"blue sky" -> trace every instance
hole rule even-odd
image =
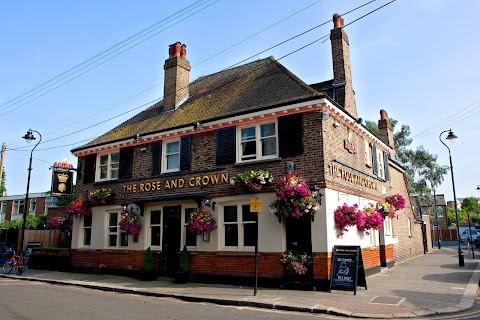
[[[0,143],[6,143],[8,149],[5,159],[8,195],[25,194],[30,146],[21,138],[29,128],[39,131],[47,142],[38,146],[34,154],[30,192],[49,191],[51,178],[50,165],[65,158],[76,165],[76,160],[70,152],[72,148],[98,136],[124,121],[163,95],[163,65],[168,56],[168,45],[179,40],[187,45],[187,58],[192,65],[191,80],[219,71],[254,55],[256,59],[272,55],[278,59],[330,33],[333,12],[344,13],[368,1],[324,0],[204,1],[200,7],[150,33],[142,42],[122,53],[130,45],[95,63],[62,80],[63,76],[49,83],[50,87],[42,91],[33,91],[12,102],[8,102],[144,29],[192,4],[195,0],[157,1],[91,1],[71,2],[50,0],[46,1],[5,1],[0,4],[1,49],[0,57]],[[459,138],[451,147],[453,160],[457,197],[480,196],[476,188],[480,183],[478,140],[480,136],[480,93],[478,89],[480,69],[480,48],[478,18],[480,2],[464,0],[399,0],[345,28],[350,41],[353,83],[359,116],[364,119],[379,120],[379,109],[385,109],[392,118],[411,127],[415,147],[422,145],[438,157],[438,164],[448,165],[448,151],[439,141],[439,132],[451,128]],[[308,84],[332,79],[330,40],[318,42],[280,60],[283,65]],[[389,1],[378,0],[344,17],[345,25]],[[327,21],[326,25],[264,53],[259,52]],[[450,173],[436,192],[453,199]],[[276,23],[305,8],[307,8],[282,22]],[[111,118],[134,109],[134,111],[107,121]]]

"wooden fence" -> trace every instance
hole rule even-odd
[[[66,233],[59,230],[25,230],[25,237],[24,241],[23,246],[18,245],[17,250],[19,253],[20,248],[24,248],[29,242],[41,242],[41,247],[59,247],[61,248],[67,245]],[[21,238],[21,231],[19,231],[18,238],[18,244],[20,244]]]
[[[458,241],[457,232],[457,230],[455,229],[441,229],[441,237],[442,241]],[[436,242],[438,238],[438,230],[430,230],[433,238]]]

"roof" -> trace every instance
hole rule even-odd
[[[436,197],[436,202],[437,206],[446,206],[446,203],[445,198],[443,194],[437,194]],[[432,204],[430,205],[423,203],[419,204],[423,207],[432,206],[433,204],[433,195],[432,198]],[[416,201],[417,196],[412,196],[412,200]]]
[[[197,79],[189,85],[189,98],[173,111],[163,111],[163,101],[158,102],[101,136],[82,146],[71,150],[75,152],[84,149],[127,139],[137,135],[151,134],[190,125],[194,123],[214,120],[264,109],[278,105],[296,101],[312,99],[325,96],[326,95],[311,88],[273,58],[269,57],[264,59]]]

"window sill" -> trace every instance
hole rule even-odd
[[[221,251],[215,254],[218,256],[254,256],[255,254],[255,252],[249,251]]]
[[[272,158],[259,160],[255,160],[240,162],[235,163],[234,166],[241,166],[255,164],[261,163],[274,162],[280,161],[283,159],[279,157],[275,157],[277,158]]]

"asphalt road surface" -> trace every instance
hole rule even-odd
[[[84,288],[49,284],[4,278],[0,278],[0,319],[19,320],[61,320],[97,320],[121,319],[136,320],[140,319],[171,320],[198,320],[227,319],[240,320],[273,319],[285,320],[324,319],[348,319],[342,317],[320,314],[311,314],[252,308],[245,307],[223,306],[206,303],[198,303],[186,302],[171,298],[161,298],[119,293],[113,293]],[[480,305],[476,305],[476,307],[460,314],[441,316],[422,319],[480,319]]]

